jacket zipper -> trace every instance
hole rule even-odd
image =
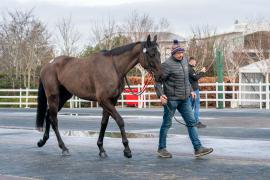
[[[185,94],[184,98],[186,98],[186,84],[185,80],[186,82],[185,72],[182,62],[184,59],[180,62],[179,63],[181,64],[184,75],[184,88]]]

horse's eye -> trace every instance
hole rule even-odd
[[[151,61],[150,64],[150,66],[154,66],[154,62]]]
[[[150,57],[155,57],[155,53],[148,53]]]

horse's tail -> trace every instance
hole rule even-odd
[[[43,85],[41,81],[40,79],[40,81],[38,90],[37,109],[36,124],[36,128],[38,129],[43,128],[45,117],[47,109],[47,99]]]

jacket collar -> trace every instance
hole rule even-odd
[[[182,60],[179,60],[177,59],[173,56],[171,56],[171,59],[176,62],[180,62],[186,59],[185,58],[184,56]]]

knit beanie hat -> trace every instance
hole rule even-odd
[[[173,55],[177,52],[184,52],[185,51],[183,47],[182,49],[179,44],[178,40],[174,40],[173,43],[171,51],[171,55]]]

